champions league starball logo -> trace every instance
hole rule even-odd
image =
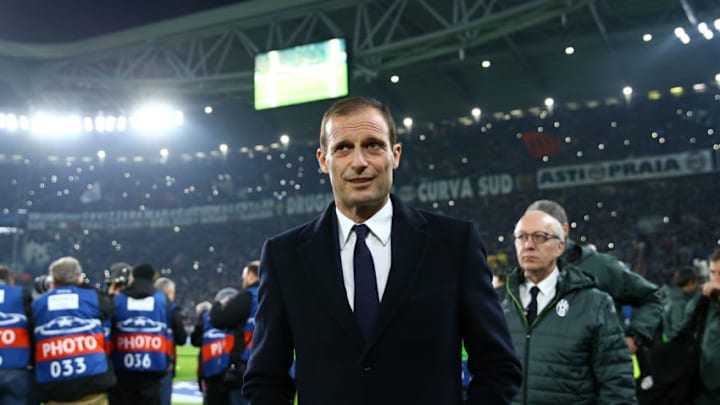
[[[215,329],[211,329],[206,332],[205,332],[203,336],[208,339],[224,339],[225,337],[225,332],[224,334],[221,330]]]
[[[96,328],[100,328],[101,324],[100,320],[92,319],[87,320],[72,316],[61,316],[43,325],[41,325],[35,328],[35,332],[44,336],[51,336],[71,334],[75,334],[92,330]]]
[[[0,327],[9,326],[18,324],[27,320],[26,316],[22,314],[12,313],[6,313],[0,312]]]
[[[146,317],[141,316],[139,317],[133,317],[119,323],[117,326],[118,329],[123,332],[136,332],[151,333],[158,332],[162,331],[165,327],[165,323],[155,321],[151,319]]]

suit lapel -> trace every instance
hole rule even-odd
[[[332,316],[343,328],[350,335],[358,339],[358,343],[362,344],[362,337],[354,315],[348,303],[343,280],[338,238],[337,221],[335,213],[335,205],[331,204],[322,216],[302,233],[306,243],[301,244],[298,249],[298,254],[301,260],[301,267],[310,280],[311,294],[318,296]]]
[[[388,282],[380,306],[376,324],[368,339],[365,349],[366,353],[379,337],[394,317],[411,290],[419,272],[419,267],[428,249],[429,241],[429,235],[421,229],[426,221],[418,212],[407,207],[392,195],[393,209],[393,218],[391,239],[392,259]]]

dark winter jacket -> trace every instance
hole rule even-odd
[[[597,288],[609,294],[614,300],[617,315],[621,323],[624,324],[621,307],[629,304],[633,309],[631,322],[625,331],[626,336],[632,336],[638,345],[646,344],[651,341],[661,321],[663,307],[662,309],[659,287],[632,271],[623,263],[611,255],[596,252],[584,246],[575,245],[571,239],[566,239],[566,248],[560,259],[560,264],[570,264],[595,277],[597,281]]]
[[[686,322],[686,308],[690,300],[694,297],[698,295],[698,292],[688,292],[676,287],[668,286],[665,290],[665,303],[663,313],[663,333],[666,340],[670,340],[679,332],[681,328]]]
[[[720,404],[720,350],[717,349],[720,347],[720,303],[716,297],[712,297],[709,302],[701,343],[701,351],[699,369],[702,384],[695,402],[696,405],[715,405]],[[688,304],[686,310],[686,322],[691,318],[702,296],[695,296]]]
[[[506,285],[497,289],[501,305],[506,316],[517,354],[522,362],[524,377],[521,392],[515,397],[513,404],[551,405],[568,404],[604,404],[611,405],[636,404],[632,360],[610,296],[595,288],[595,279],[571,266],[566,266],[560,270],[555,296],[536,318],[532,325],[528,325],[519,294],[519,285],[525,281],[523,271],[516,268],[508,277]]]

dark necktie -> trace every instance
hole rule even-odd
[[[362,224],[353,226],[356,236],[356,241],[353,260],[355,289],[354,300],[354,310],[360,328],[364,336],[367,337],[374,322],[379,305],[377,286],[375,271],[371,253],[368,248],[365,240],[369,229],[366,225]]]
[[[537,316],[537,296],[540,290],[536,285],[530,288],[531,300],[527,308],[527,313],[526,313],[528,325],[532,325]]]

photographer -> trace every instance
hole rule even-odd
[[[30,333],[33,329],[31,306],[32,297],[29,290],[15,285],[13,273],[8,267],[0,266],[0,322],[0,335],[2,339],[2,345],[0,345],[0,360],[0,404],[27,404],[33,377],[32,370]]]
[[[216,297],[209,316],[210,323],[214,328],[233,330],[234,343],[230,356],[230,364],[224,375],[224,385],[229,391],[229,403],[233,405],[243,405],[247,403],[244,399],[241,392],[243,378],[250,352],[252,336],[254,329],[254,317],[257,310],[257,294],[259,261],[252,261],[243,270],[243,291],[236,294],[223,294],[226,289],[221,290]]]
[[[50,264],[49,269],[52,280],[50,290],[33,301],[32,306],[32,313],[35,325],[34,329],[35,355],[35,375],[36,383],[32,391],[37,400],[49,402],[107,403],[109,390],[117,380],[105,349],[102,323],[112,315],[114,307],[112,300],[101,292],[84,283],[84,275],[80,264],[74,257],[63,257]]]
[[[106,293],[111,296],[114,296],[126,288],[130,280],[132,268],[130,264],[123,262],[112,263],[109,270],[105,270],[104,272],[106,288]]]

